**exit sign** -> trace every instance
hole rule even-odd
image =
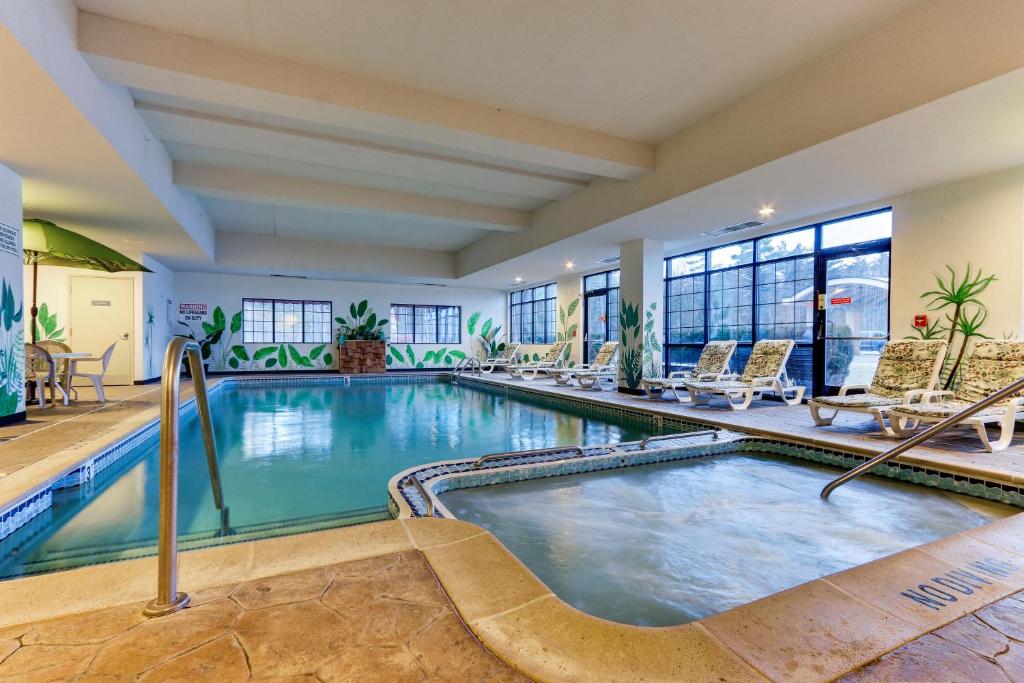
[[[847,305],[852,303],[852,297],[837,297],[830,300],[831,305]]]

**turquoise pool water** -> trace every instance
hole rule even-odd
[[[410,466],[446,459],[470,457],[488,453],[574,444],[592,445],[637,439],[648,434],[640,422],[595,418],[566,409],[557,410],[482,391],[440,382],[378,385],[319,385],[267,387],[227,387],[211,397],[225,498],[234,532],[227,542],[386,518],[387,482],[396,473]],[[155,436],[86,486],[54,493],[54,507],[0,543],[0,578],[40,572],[152,553],[156,543],[159,447]],[[194,415],[182,423],[179,504],[179,527],[183,548],[226,542],[218,533],[220,519],[213,505],[198,420]]]

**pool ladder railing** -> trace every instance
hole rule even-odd
[[[165,616],[189,606],[190,599],[187,593],[177,591],[178,550],[177,545],[177,494],[178,482],[180,407],[180,379],[182,363],[186,356],[194,383],[195,399],[200,421],[215,506],[220,512],[220,534],[230,534],[228,507],[224,503],[213,424],[210,411],[207,387],[200,346],[195,340],[175,335],[168,345],[165,353],[161,386],[159,514],[158,559],[158,586],[156,598],[148,603],[143,612],[146,617]]]
[[[451,370],[451,376],[453,379],[463,374],[468,369],[472,369],[473,375],[478,375],[482,374],[482,362],[475,356],[468,356],[462,360]]]
[[[571,452],[578,456],[584,456],[584,448],[578,445],[571,445],[569,446],[560,446],[529,450],[521,451],[511,451],[499,453],[495,453],[482,456],[475,461],[473,465],[474,469],[479,469],[486,462],[493,460],[516,457],[525,457],[547,455],[563,452]]]
[[[659,435],[655,435],[647,437],[640,442],[640,449],[644,451],[651,442],[682,439],[699,436],[710,436],[714,440],[719,439],[719,430],[715,429],[709,429],[705,430],[700,430]]]
[[[974,403],[960,412],[905,440],[899,444],[850,470],[826,485],[819,494],[822,499],[827,499],[836,488],[862,475],[877,466],[890,460],[959,424],[970,417],[999,402],[1013,397],[1024,389],[1024,377]]]

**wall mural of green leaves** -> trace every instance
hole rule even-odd
[[[631,389],[636,389],[640,384],[643,374],[643,335],[640,317],[640,306],[623,298],[621,302],[620,315],[620,342],[622,346],[620,354],[620,379]]]
[[[24,308],[22,303],[15,298],[13,289],[5,277],[0,282],[0,416],[12,415],[24,410],[24,333],[23,326],[19,324],[23,320]]]
[[[60,326],[58,322],[56,313],[51,313],[49,309],[48,304],[44,302],[39,306],[36,327],[36,339],[40,341],[50,340],[61,342],[65,342],[65,328]]]
[[[662,373],[660,357],[654,354],[660,354],[662,348],[655,330],[656,324],[656,314],[657,302],[652,302],[645,312],[645,317],[643,337],[643,363],[642,376],[651,377],[660,377]]]
[[[574,316],[580,303],[580,298],[578,297],[570,302],[566,308],[559,307],[559,319],[562,330],[557,334],[557,341],[572,341],[576,337],[579,326],[579,322],[571,322]],[[571,357],[573,345],[571,344],[565,348],[564,360],[568,360]],[[576,363],[570,360],[567,366],[574,367]],[[541,359],[539,354],[535,354],[537,360]]]
[[[488,318],[480,327],[479,335],[475,336],[478,323],[482,315],[479,310],[470,315],[467,321],[467,333],[475,342],[477,347],[476,356],[482,360],[491,357],[495,357],[505,349],[505,343],[501,341],[500,332],[502,326],[494,324],[493,318]]]
[[[213,309],[211,321],[201,321],[201,326],[204,336],[197,336],[191,326],[183,321],[179,323],[189,329],[189,336],[199,342],[203,359],[209,363],[211,370],[218,371],[232,370],[309,369],[330,369],[333,365],[333,355],[327,349],[327,344],[322,344],[311,348],[307,355],[291,344],[277,344],[253,348],[242,343],[236,343],[235,337],[242,329],[242,312],[238,311],[228,320],[222,308],[218,306]]]

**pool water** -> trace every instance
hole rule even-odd
[[[845,485],[824,502],[818,491],[841,471],[834,468],[770,455],[728,454],[629,468],[449,491],[440,498],[457,518],[476,523],[491,531],[563,600],[590,614],[628,624],[666,626],[697,620],[802,583],[1019,512],[1009,506],[870,476]]]
[[[565,410],[555,410],[495,394],[444,383],[341,385],[322,384],[275,387],[226,387],[210,397],[224,491],[234,535],[225,540],[233,541],[386,518],[387,483],[393,475],[410,466],[446,459],[472,457],[488,453],[576,444],[592,445],[638,439],[649,434],[640,422],[589,417]],[[9,577],[153,553],[157,536],[159,461],[158,441],[155,436],[88,485],[55,493],[53,507],[0,543],[0,577]],[[221,521],[213,504],[198,418],[194,414],[182,422],[179,488],[179,531],[183,548],[225,542],[217,533]]]

